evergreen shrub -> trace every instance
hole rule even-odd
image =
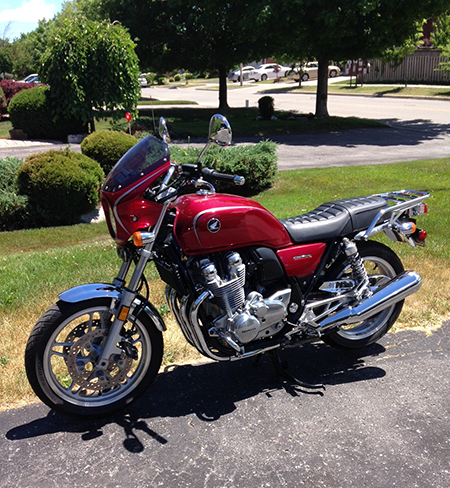
[[[28,196],[30,207],[33,211],[33,217],[37,225],[65,225],[77,222],[81,216],[96,208],[99,203],[99,189],[104,177],[103,171],[97,162],[81,154],[67,150],[59,151],[52,150],[44,153],[36,154],[27,157],[17,173],[17,182],[19,194]]]
[[[52,139],[64,141],[67,139],[67,135],[87,132],[87,127],[79,121],[73,120],[54,120],[48,99],[49,86],[38,86],[18,93],[12,98],[8,106],[8,110],[12,124],[15,129],[20,129],[26,134],[29,139]]]
[[[223,183],[215,183],[214,186],[219,191],[248,196],[254,195],[268,188],[273,185],[277,171],[277,160],[276,143],[269,141],[262,141],[255,145],[239,146],[226,148],[214,147],[207,151],[203,158],[203,165],[215,168],[218,172],[242,176],[245,178],[245,184],[241,187]],[[171,152],[171,158],[181,164],[195,164],[201,151],[195,148],[183,149],[173,145],[170,150]]]
[[[0,231],[12,230],[22,228],[25,224],[28,218],[28,197],[21,195],[17,195],[15,180],[17,171],[22,163],[21,159],[8,157],[0,160]]]
[[[85,138],[81,144],[81,150],[84,155],[98,162],[106,174],[107,174],[125,153],[138,142],[137,139],[130,135],[119,131],[96,131]]]

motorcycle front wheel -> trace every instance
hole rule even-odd
[[[335,347],[350,349],[361,348],[373,343],[387,333],[399,316],[405,300],[402,300],[366,320],[356,324],[349,325],[322,337],[324,342]],[[389,281],[404,270],[402,263],[395,253],[388,247],[378,242],[372,241],[358,241],[357,246],[367,272],[372,291],[376,292],[377,288]],[[328,280],[353,279],[353,270],[345,259],[334,267],[334,271]]]
[[[162,334],[157,328],[152,317],[143,311],[135,310],[135,315],[131,315],[122,328],[120,341],[117,346],[121,352],[112,356],[106,369],[97,369],[97,362],[111,323],[110,305],[112,300],[106,298],[84,300],[77,303],[58,302],[46,311],[33,328],[26,347],[25,358],[26,373],[31,386],[39,398],[52,409],[65,414],[81,416],[94,415],[104,415],[125,407],[144,393],[156,376],[162,361],[163,347]]]

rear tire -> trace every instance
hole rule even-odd
[[[116,354],[105,371],[97,368],[96,364],[101,348],[110,326],[109,308],[112,301],[108,298],[99,298],[74,303],[58,302],[45,312],[34,327],[28,340],[25,355],[25,366],[28,379],[36,395],[49,407],[61,413],[79,416],[104,415],[125,407],[145,392],[156,376],[162,361],[163,347],[162,335],[155,325],[155,319],[144,312],[136,310],[136,316],[131,315],[121,331],[122,338],[119,346],[123,351],[122,355]]]
[[[404,304],[403,300],[360,323],[343,328],[322,337],[324,342],[335,347],[347,349],[361,348],[373,343],[386,334],[398,318]],[[371,282],[373,292],[380,286],[404,271],[403,265],[398,257],[389,247],[374,241],[358,241],[357,245],[360,256],[363,260]],[[334,280],[347,277],[351,278],[352,271],[345,259],[336,264],[333,272],[326,280]]]

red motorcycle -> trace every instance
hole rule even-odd
[[[242,197],[215,192],[214,182],[244,185],[243,177],[223,174],[202,166],[202,157],[212,142],[225,146],[231,142],[231,129],[225,117],[216,115],[211,118],[209,139],[196,164],[180,166],[170,161],[168,131],[162,118],[160,122],[161,140],[148,136],[128,151],[107,176],[101,190],[101,199],[111,236],[116,241],[123,263],[113,283],[96,283],[79,286],[59,294],[59,301],[46,311],[34,327],[27,344],[25,359],[29,382],[40,399],[53,409],[68,414],[81,415],[104,414],[125,406],[145,392],[156,376],[162,362],[164,321],[148,299],[148,287],[144,273],[148,261],[153,261],[161,279],[167,284],[166,295],[169,306],[187,341],[206,357],[219,361],[236,360],[269,353],[280,376],[305,387],[319,388],[323,385],[308,385],[290,375],[280,364],[279,349],[317,340],[342,348],[359,348],[372,343],[387,333],[400,314],[405,298],[419,289],[422,279],[414,271],[405,271],[400,260],[390,248],[368,238],[383,231],[391,240],[407,242],[413,246],[425,244],[426,232],[416,227],[415,217],[426,213],[427,192],[403,191],[344,199],[323,204],[311,212],[280,221],[258,203]]]

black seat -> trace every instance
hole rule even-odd
[[[294,243],[299,243],[315,241],[325,241],[357,232],[367,228],[380,210],[388,206],[387,201],[383,198],[376,196],[365,196],[361,197],[356,197],[325,203],[321,205],[314,210],[305,214],[295,217],[279,220],[285,227]]]

